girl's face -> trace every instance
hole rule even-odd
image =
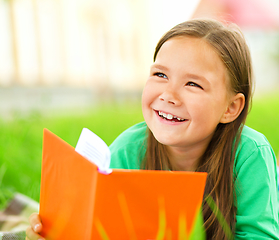
[[[222,120],[229,104],[228,84],[229,80],[227,72],[225,67],[218,55],[214,52],[213,48],[204,41],[200,39],[189,37],[176,37],[170,39],[164,43],[159,51],[155,62],[151,67],[150,75],[143,91],[142,102],[142,109],[144,118],[149,128],[152,132],[155,138],[161,143],[170,147],[182,150],[199,150],[204,151],[209,143],[217,126]]]

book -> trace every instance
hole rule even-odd
[[[108,147],[104,141],[98,136],[87,128],[83,128],[83,129],[77,143],[75,150],[80,154],[96,165],[101,172],[106,173],[110,173],[112,169],[109,169],[111,157],[110,155],[110,151]]]
[[[207,173],[171,171],[109,169],[110,156],[109,149],[101,139],[95,136],[90,148],[94,152],[95,160],[90,161],[80,149],[80,144],[82,145],[89,140],[78,140],[77,151],[73,147],[48,130],[44,128],[41,179],[40,206],[39,214],[43,225],[42,235],[51,240],[80,239],[84,240],[113,239],[133,239],[137,240],[158,239],[179,239],[177,235],[181,235],[181,225],[188,237],[192,231],[202,202]],[[108,158],[98,163],[101,158]]]

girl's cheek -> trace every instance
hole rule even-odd
[[[157,88],[156,90],[156,86],[155,84],[151,82],[147,82],[144,88],[143,93],[143,98],[149,98],[156,94]]]
[[[149,105],[151,100],[151,95],[150,90],[147,85],[146,87],[145,85],[144,91],[143,89],[142,100],[142,105],[143,107]]]

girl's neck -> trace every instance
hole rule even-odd
[[[199,165],[200,160],[205,150],[198,149],[194,150],[193,149],[189,151],[189,150],[183,148],[167,146],[168,155],[171,163],[174,167],[176,170],[185,171],[196,171]]]

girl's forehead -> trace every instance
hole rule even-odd
[[[182,48],[186,48],[190,45],[193,49],[193,47],[200,51],[201,50],[208,50],[213,52],[217,55],[219,56],[217,52],[214,47],[210,45],[210,44],[207,40],[203,38],[193,37],[194,36],[178,35],[180,36],[175,36],[169,39],[163,44],[161,48],[166,44],[170,44],[170,42],[175,42],[176,46],[179,43]]]
[[[206,40],[198,38],[192,37],[181,36],[175,37],[169,39],[163,44],[158,52],[157,57],[154,62],[164,61],[170,64],[175,61],[187,64],[193,63],[197,69],[199,65],[207,65],[207,67],[214,68],[218,67],[219,68],[226,68],[222,60],[217,52]]]

